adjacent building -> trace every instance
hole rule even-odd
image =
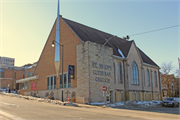
[[[14,58],[4,57],[0,57],[0,64],[3,65],[1,64],[5,65],[14,66],[15,60]]]
[[[26,68],[22,67],[11,66],[11,65],[0,64],[0,88],[3,87],[8,87],[10,90],[19,89],[19,85],[17,83],[16,85],[16,80],[25,78],[25,72]]]
[[[162,86],[162,92],[163,98],[170,97],[179,97],[179,78],[177,78],[172,74],[168,75],[164,74],[161,74]]]
[[[35,95],[41,97],[51,96],[55,99],[61,100],[63,95],[63,99],[66,100],[69,98],[73,101],[81,103],[103,102],[104,98],[102,88],[104,85],[104,80],[107,89],[105,93],[106,93],[106,102],[131,101],[137,101],[160,100],[162,99],[161,88],[161,81],[160,77],[159,66],[144,53],[141,49],[137,47],[134,40],[128,41],[123,39],[119,37],[114,37],[113,35],[64,18],[58,14],[57,18],[46,41],[45,45],[41,54],[38,61],[35,66],[29,69],[25,70],[25,78],[17,80],[16,83],[18,83],[20,87],[21,94],[30,95]],[[101,46],[110,38],[111,38],[104,47],[104,51]],[[72,78],[70,71],[68,70],[73,69],[73,76]],[[103,68],[103,50],[104,52],[104,71]],[[52,43],[56,45],[52,48]]]

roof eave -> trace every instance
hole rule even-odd
[[[68,24],[61,16],[62,19],[66,24],[73,32],[79,39],[83,44],[84,42],[76,33]]]
[[[113,58],[116,58],[122,60],[127,60],[127,58],[123,58],[116,55],[113,55]]]
[[[143,65],[156,68],[160,69],[160,67],[159,66],[151,65],[147,63],[142,63]]]

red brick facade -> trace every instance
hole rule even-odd
[[[23,77],[23,70],[19,70],[9,69],[4,69],[4,78],[1,78],[0,87],[8,87],[8,84],[11,85],[9,87],[11,90],[15,89],[15,85],[16,85],[15,81],[19,79],[22,79]],[[16,72],[16,77],[15,74],[15,70]],[[3,69],[2,67],[1,69]]]
[[[34,76],[39,76],[39,79],[33,80],[30,81],[27,89],[25,90],[21,90],[21,92],[22,94],[27,91],[32,91],[47,90],[47,76],[54,75],[55,77],[56,73],[54,61],[55,53],[55,49],[56,48],[52,47],[52,41],[56,39],[56,20],[49,35],[49,36],[46,42],[43,50],[40,57],[36,67],[26,70],[25,76],[27,79],[28,75],[28,72],[34,71],[33,77]],[[60,19],[60,44],[63,45],[64,45],[63,50],[63,73],[66,73],[68,72],[68,65],[74,65],[75,67],[75,79],[72,79],[71,82],[71,87],[77,87],[77,72],[76,59],[77,61],[76,52],[76,45],[81,43],[81,41],[79,39],[73,32],[69,27],[64,21],[61,17]],[[61,74],[62,72],[62,47],[60,47],[60,63],[59,74]],[[37,90],[31,90],[31,86],[32,82],[37,82]],[[56,82],[57,90],[59,87],[60,81],[58,76]]]

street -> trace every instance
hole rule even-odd
[[[150,107],[146,108],[129,108],[130,110],[143,111],[155,112],[162,113],[175,114],[179,115],[180,109],[179,107]]]
[[[22,119],[33,119],[40,120],[38,119],[48,120],[67,119],[71,120],[82,119],[96,119],[98,120],[103,119],[111,119],[109,120],[120,119],[132,120],[138,119],[136,120],[145,119],[161,119],[165,120],[165,119],[169,120],[178,119],[180,115],[176,114],[172,114],[153,112],[135,110],[121,109],[107,108],[103,108],[99,107],[95,108],[77,107],[69,106],[54,105],[50,103],[39,102],[18,98],[2,95],[0,95],[0,106],[1,113],[0,111],[1,118],[5,119],[13,119],[13,118],[17,120]]]

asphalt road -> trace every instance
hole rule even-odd
[[[123,109],[105,108],[97,107],[99,108],[90,108],[80,107],[66,106],[54,105],[50,103],[37,102],[35,101],[28,100],[12,97],[1,95],[0,96],[0,118],[7,119],[14,119],[18,120],[22,119],[41,120],[55,120],[62,119],[77,120],[85,119],[102,120],[106,119],[113,120],[117,120],[121,119],[132,120],[151,119],[155,120],[156,119],[171,120],[180,118],[179,117],[179,115],[173,114],[161,113],[132,110]]]
[[[149,107],[147,108],[128,108],[130,110],[142,111],[155,112],[161,113],[174,114],[179,115],[180,113],[180,108],[178,107]],[[125,109],[126,109],[126,108],[122,108]]]

